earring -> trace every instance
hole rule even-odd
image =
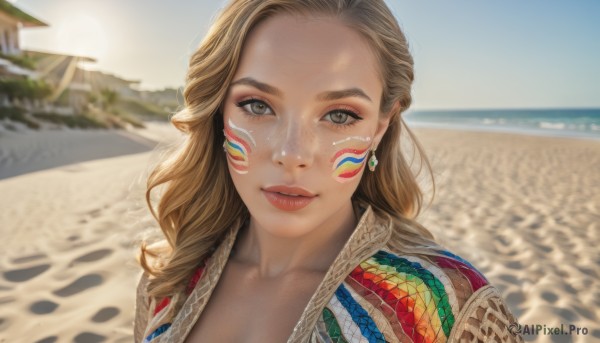
[[[225,140],[223,144],[223,151],[226,152],[227,152],[226,146],[227,142],[227,140]]]
[[[378,161],[375,154],[375,149],[372,149],[371,152],[371,156],[368,162],[369,171],[374,172],[377,165],[378,165]]]

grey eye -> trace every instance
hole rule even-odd
[[[342,124],[346,122],[348,118],[348,114],[347,114],[343,112],[334,112],[330,114],[331,121],[337,124]]]
[[[250,104],[251,110],[252,113],[257,114],[264,114],[267,112],[268,108],[264,103],[260,102],[254,102]]]
[[[271,111],[270,107],[262,101],[255,99],[250,99],[237,103],[236,106],[240,108],[247,114],[253,116],[261,116],[267,114]]]

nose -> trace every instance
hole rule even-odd
[[[297,121],[290,121],[277,130],[278,131],[272,142],[273,149],[272,160],[275,164],[283,167],[288,170],[301,169],[305,169],[309,167],[313,164],[314,156],[314,147],[316,139],[315,135],[307,125]]]

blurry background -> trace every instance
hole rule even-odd
[[[561,108],[600,108],[600,68],[596,65],[600,58],[600,22],[596,19],[600,9],[598,1],[499,1],[486,3],[474,1],[435,2],[387,1],[396,15],[407,36],[416,61],[415,109]],[[13,3],[50,25],[43,28],[22,29],[21,34],[22,48],[93,57],[98,60],[91,67],[116,74],[126,79],[140,81],[140,89],[178,88],[183,85],[188,59],[208,29],[211,18],[222,5],[223,1],[178,1],[172,2],[149,0],[108,1],[74,0],[20,0]]]
[[[181,92],[189,57],[202,39],[223,1],[91,0],[0,0],[0,231],[5,247],[0,259],[0,342],[26,337],[25,341],[56,342],[131,341],[134,293],[139,270],[133,258],[143,228],[154,226],[143,207],[143,179],[157,144],[167,144],[180,137],[167,123],[168,115],[182,107]],[[414,104],[404,117],[427,151],[437,183],[434,203],[419,217],[440,242],[472,262],[499,288],[522,324],[586,327],[587,335],[572,336],[524,335],[528,342],[588,342],[600,339],[600,255],[593,245],[599,241],[600,172],[600,20],[600,2],[594,1],[412,1],[387,0],[407,36],[415,62]],[[423,178],[428,197],[432,186]]]

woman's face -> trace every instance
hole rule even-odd
[[[279,237],[298,237],[325,225],[334,224],[342,220],[339,216],[351,207],[350,199],[360,180],[370,156],[370,149],[375,148],[386,130],[389,121],[379,113],[382,88],[378,63],[367,42],[355,31],[334,18],[276,15],[259,24],[248,36],[243,49],[240,62],[223,107],[225,151],[230,173],[237,190],[254,220],[264,229]]]

